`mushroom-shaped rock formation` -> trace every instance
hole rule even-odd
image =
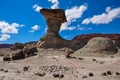
[[[69,47],[70,45],[70,41],[62,39],[59,35],[59,31],[62,23],[66,22],[67,21],[66,18],[64,11],[65,10],[59,9],[41,9],[40,11],[44,17],[45,17],[46,21],[48,27],[47,32],[40,40],[37,44],[39,46],[37,47],[46,48],[54,48]]]

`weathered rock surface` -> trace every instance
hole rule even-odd
[[[23,59],[23,58],[35,55],[35,54],[37,51],[36,42],[31,42],[29,43],[23,44],[19,43],[15,43],[10,49],[10,50],[4,53],[4,55],[3,60],[6,61],[14,60]]]
[[[38,43],[38,47],[41,48],[39,47],[46,48],[57,48],[66,47],[70,47],[70,42],[72,41],[65,40],[60,37],[59,32],[61,25],[63,22],[66,22],[66,17],[64,11],[65,10],[59,9],[41,9],[40,12],[42,13],[46,20],[47,25],[48,25],[47,33],[42,37]]]
[[[3,60],[6,61],[14,60],[21,59],[25,58],[25,54],[23,53],[21,49],[17,50],[13,50],[8,52],[4,55]]]
[[[97,53],[95,52],[102,53],[108,54],[106,53],[110,54],[113,53],[111,54],[117,53],[117,49],[112,41],[113,40],[107,39],[109,38],[96,37],[97,38],[93,38],[90,40],[89,41],[87,44],[86,46],[85,44],[85,47],[83,49],[88,52]]]
[[[81,49],[80,49],[70,56],[74,57],[78,57],[80,54],[93,55],[99,55],[97,56],[102,55],[107,55],[114,54],[118,52],[118,49],[117,49],[112,41],[113,40],[111,40],[107,38],[100,37],[97,37],[90,39],[86,45]]]
[[[22,51],[26,56],[27,57],[35,55],[35,54],[37,51],[36,42],[31,42],[33,43],[29,43],[25,44],[25,45]]]

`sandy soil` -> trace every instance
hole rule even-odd
[[[12,61],[8,61],[4,62],[2,59],[2,57],[0,57],[0,80],[120,80],[120,57],[111,57],[107,58],[93,57],[82,57],[78,59],[74,58],[45,58],[39,57],[38,55],[36,56],[30,57],[25,59]]]

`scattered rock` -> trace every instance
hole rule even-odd
[[[100,64],[103,64],[105,62],[101,61]]]
[[[91,77],[95,75],[93,73],[89,73],[90,78]]]
[[[56,73],[52,74],[54,78],[59,78],[59,79],[64,77],[64,75],[62,74],[61,74]]]
[[[34,74],[37,75],[41,77],[45,76],[47,74],[43,73],[38,73]]]
[[[12,57],[11,58],[10,54],[5,54],[3,58],[3,61],[10,61]]]
[[[96,59],[91,59],[94,61],[96,61]]]
[[[54,78],[59,78],[59,74],[52,74]]]
[[[21,73],[21,71],[16,71],[16,73]]]
[[[29,67],[30,66],[26,67],[23,67],[23,71],[28,71]]]
[[[111,71],[107,71],[101,74],[101,75],[105,76],[112,75],[112,72]]]
[[[4,72],[8,72],[8,70],[4,70]]]
[[[114,73],[117,75],[120,75],[120,73],[118,72]]]
[[[59,78],[63,78],[64,76],[64,74],[60,74]]]
[[[73,73],[73,69],[68,67],[60,66],[52,65],[50,66],[42,66],[40,67],[40,71],[43,72],[50,74],[56,73],[67,74],[72,74]]]
[[[107,73],[103,72],[105,73],[103,73],[100,75],[107,76]]]
[[[82,76],[82,79],[87,78],[87,76]]]
[[[83,60],[85,58],[78,58],[79,60]]]
[[[0,69],[0,71],[4,71],[4,69]]]
[[[110,71],[105,72],[108,74],[106,75],[112,75],[112,72]]]

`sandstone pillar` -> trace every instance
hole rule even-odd
[[[59,31],[62,23],[66,22],[67,21],[66,18],[64,11],[65,10],[59,9],[41,9],[40,11],[44,17],[45,17],[48,28],[47,29],[47,33],[42,37],[38,43],[39,46],[42,47],[51,48],[64,47],[69,46],[67,45],[71,42],[66,40],[65,40],[60,37],[59,35]]]

